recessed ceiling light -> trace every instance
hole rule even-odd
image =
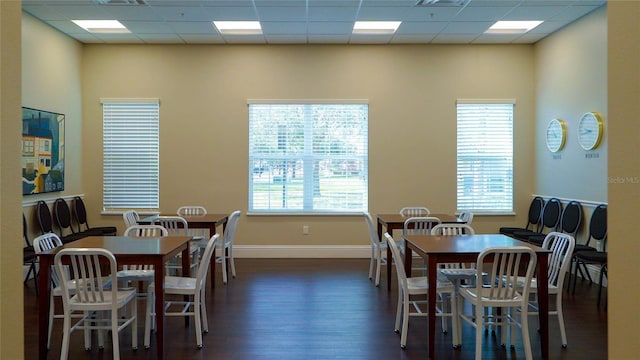
[[[355,21],[353,29],[353,34],[392,34],[396,32],[402,21]]]
[[[492,34],[511,34],[526,33],[539,25],[544,21],[498,21],[492,25],[485,33]]]
[[[213,21],[213,23],[216,28],[221,34],[242,35],[258,35],[262,33],[261,25],[259,21]]]
[[[131,33],[123,24],[116,20],[72,20],[72,22],[89,32],[96,33],[107,33],[111,34],[122,33]]]

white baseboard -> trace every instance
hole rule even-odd
[[[371,247],[367,245],[300,245],[296,246],[290,245],[270,245],[266,246],[252,245],[234,245],[234,256],[238,258],[369,258],[371,254]]]

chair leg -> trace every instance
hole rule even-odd
[[[138,332],[137,319],[138,315],[137,304],[137,293],[131,301],[133,303],[132,310],[132,315],[131,319],[133,319],[131,323],[128,325],[131,327],[132,337],[132,348],[134,351],[138,349]]]
[[[559,325],[561,335],[562,347],[565,348],[567,347],[567,341],[564,320],[562,302],[562,291],[560,288],[558,294],[556,294],[556,308]]]
[[[197,348],[200,349],[203,347],[202,335],[201,320],[202,322],[201,305],[200,300],[198,295],[194,295],[194,320],[195,326],[196,340]]]
[[[235,278],[236,278],[235,260],[233,252],[233,248],[231,245],[229,248],[229,261],[231,269],[232,277]]]
[[[369,280],[372,280],[373,278],[373,274],[375,259],[375,254],[374,249],[372,246],[371,253],[370,261],[369,274]]]
[[[378,253],[377,255],[376,264],[376,273],[375,286],[378,287],[380,282],[381,271],[382,257],[381,259],[382,254]]]
[[[63,338],[60,357],[60,360],[67,360],[70,340],[70,333],[71,323],[70,314],[65,313],[63,323]]]
[[[52,293],[50,297],[49,314],[48,337],[47,338],[47,349],[50,349],[50,345],[52,330],[53,325],[55,308],[54,307],[54,298]]]
[[[408,329],[409,315],[410,307],[411,305],[409,299],[409,295],[403,292],[402,320],[401,341],[401,348],[404,349],[406,348],[406,341]]]
[[[601,266],[601,267],[599,279],[599,284],[598,297],[597,304],[599,308],[601,301],[601,296],[603,285],[604,275],[606,275],[607,269],[607,265],[605,264]]]
[[[483,324],[484,317],[483,315],[484,311],[482,306],[476,305],[472,305],[474,309],[475,317],[476,334],[475,357],[476,360],[482,360],[482,349],[483,329],[484,325]]]
[[[153,286],[149,285],[147,293],[146,305],[145,318],[145,324],[144,345],[145,349],[150,349],[150,334],[152,326],[152,315],[154,315],[154,308],[155,298],[153,290]]]
[[[112,335],[113,357],[114,360],[119,360],[120,358],[119,346],[118,321],[118,311],[111,311],[111,329]],[[134,305],[132,312],[136,310]]]
[[[525,359],[529,360],[533,360],[530,338],[529,334],[528,321],[528,317],[527,304],[524,304],[521,313],[521,318],[520,322],[521,326],[522,341],[525,352]]]
[[[226,284],[227,284],[227,275],[226,256],[226,248],[222,248],[222,252],[221,256],[222,262],[221,261],[222,267],[223,283]]]

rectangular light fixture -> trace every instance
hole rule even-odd
[[[353,29],[353,34],[392,34],[396,32],[402,21],[355,21]]]
[[[544,21],[498,21],[492,25],[485,33],[490,34],[515,34],[526,33],[539,25]]]
[[[235,35],[258,35],[262,34],[261,25],[259,21],[213,21],[213,24],[216,28],[218,32],[222,34]]]
[[[72,22],[89,32],[94,33],[110,34],[114,34],[131,33],[123,24],[116,20],[72,20]]]

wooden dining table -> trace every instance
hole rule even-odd
[[[390,214],[377,214],[377,228],[379,241],[384,242],[385,240],[383,236],[385,228],[390,235],[393,235],[393,230],[399,229],[403,229],[405,221],[411,217],[409,216],[404,216],[397,213]],[[465,223],[465,221],[454,215],[442,213],[435,213],[427,215],[430,217],[437,217],[443,223]],[[391,271],[392,266],[390,266],[392,257],[391,251],[388,247],[386,257],[387,263],[386,270],[388,291],[391,287]]]
[[[531,248],[537,254],[537,288],[538,296],[541,355],[543,359],[549,359],[548,322],[548,256],[550,251],[534,245],[500,234],[478,234],[474,235],[454,235],[446,236],[424,235],[405,235],[405,268],[409,275],[413,250],[427,261],[428,293],[428,353],[430,359],[435,359],[435,343],[437,268],[439,263],[475,263],[481,251],[490,247],[504,247],[523,246]]]
[[[224,233],[228,220],[229,214],[225,213],[209,213],[202,215],[181,215],[181,217],[185,219],[190,229],[209,229],[209,236],[212,236],[217,233],[217,227],[221,225],[223,226],[222,232]],[[215,289],[215,281],[216,277],[215,274],[216,262],[211,260],[210,269],[210,277],[211,289]],[[163,215],[153,215],[141,219],[137,222],[140,224],[153,224],[154,220],[159,216],[165,216]],[[176,216],[175,214],[167,215],[168,216]]]
[[[47,345],[51,275],[51,268],[54,262],[55,254],[61,249],[96,248],[106,249],[113,253],[119,265],[153,265],[154,269],[155,297],[155,309],[164,309],[164,270],[164,264],[178,254],[182,252],[182,274],[189,274],[190,269],[189,242],[192,238],[187,236],[145,237],[146,238],[118,236],[90,236],[66,244],[60,247],[38,254],[40,267],[38,278],[39,295],[38,300],[38,353],[41,360],[47,359]],[[164,311],[156,311],[157,359],[161,360],[166,358],[165,353],[165,332]]]

